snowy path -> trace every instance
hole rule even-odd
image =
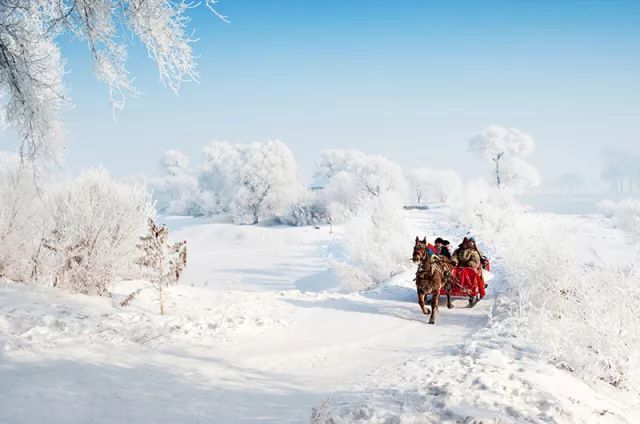
[[[453,311],[442,308],[437,326],[426,325],[427,318],[419,313],[410,270],[377,290],[359,294],[343,294],[334,290],[338,279],[329,271],[327,261],[333,235],[325,229],[244,227],[193,221],[169,221],[180,229],[174,235],[189,240],[190,262],[183,286],[170,293],[169,317],[156,316],[152,297],[143,297],[128,309],[115,308],[106,299],[60,296],[47,291],[33,292],[12,286],[0,286],[0,307],[5,318],[0,318],[0,340],[6,346],[0,360],[0,423],[141,422],[308,422],[311,408],[328,396],[349,391],[381,368],[401,364],[414,355],[434,358],[455,352],[464,340],[486,324],[491,302],[490,298],[472,309],[466,308],[466,299],[457,300]],[[438,213],[413,212],[410,216],[416,231],[433,239],[440,230]],[[412,247],[408,239],[407,256]]]

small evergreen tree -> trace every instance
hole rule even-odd
[[[136,246],[143,251],[144,255],[138,260],[138,264],[146,268],[150,281],[159,292],[160,311],[163,316],[165,309],[164,304],[165,298],[164,289],[171,284],[176,284],[187,263],[187,257],[186,240],[171,244],[168,241],[168,228],[164,225],[158,226],[152,218],[148,218],[148,233],[140,238],[140,243]]]

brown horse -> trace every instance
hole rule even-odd
[[[418,236],[416,236],[414,248],[412,256],[412,261],[417,264],[419,264],[427,254],[427,244],[426,237],[424,237],[424,240],[420,240]]]
[[[447,306],[449,309],[453,308],[450,292],[452,287],[451,280],[451,274],[454,267],[452,263],[446,258],[434,254],[430,256],[427,253],[426,237],[421,241],[417,237],[412,260],[419,262],[415,280],[420,308],[425,315],[430,314],[429,324],[435,324],[435,318],[439,308],[439,297],[441,289],[445,287],[447,298]],[[427,294],[431,294],[431,311],[425,308],[425,298]]]

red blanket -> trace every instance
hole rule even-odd
[[[482,275],[472,268],[462,267],[456,267],[453,271],[453,275],[458,281],[464,290],[473,295],[480,294],[481,298],[485,296],[485,292],[484,281]]]

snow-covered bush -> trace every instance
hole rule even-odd
[[[64,182],[53,188],[45,198],[46,216],[42,239],[42,261],[55,286],[74,292],[103,295],[107,293],[109,284],[117,277],[130,272],[137,257],[136,244],[139,235],[144,232],[146,220],[154,214],[153,204],[144,188],[131,186],[116,181],[103,169],[86,171],[76,179]]]
[[[507,128],[494,125],[488,127],[481,133],[473,137],[469,142],[469,150],[480,154],[493,164],[492,179],[499,188],[506,189],[514,193],[522,193],[540,184],[540,175],[536,168],[529,164],[523,159],[532,153],[535,145],[533,138],[515,128]]]
[[[409,183],[414,192],[418,205],[424,201],[431,202],[446,203],[460,196],[463,186],[460,176],[454,170],[441,170],[425,167],[421,167],[412,170],[408,176]]]
[[[37,188],[34,182],[34,170],[28,166],[20,164],[19,156],[0,152],[0,277],[6,277],[15,281],[25,281],[32,277],[37,277],[38,270],[34,256],[38,249],[42,228],[42,202],[37,192]]]
[[[200,177],[200,183],[205,196],[209,193],[217,194],[222,211],[229,213],[234,223],[253,224],[266,220],[282,217],[292,205],[296,204],[304,192],[304,188],[297,175],[295,160],[291,151],[286,145],[278,141],[263,142],[247,145],[224,142],[215,142],[204,149],[203,168]]]
[[[136,246],[144,253],[136,262],[144,268],[146,276],[157,291],[159,296],[160,314],[163,315],[165,311],[165,288],[172,284],[176,284],[187,264],[187,252],[186,241],[182,241],[174,243],[168,243],[168,230],[166,226],[158,226],[152,218],[148,218],[147,233],[140,237],[140,242]]]
[[[640,268],[635,262],[624,265],[611,265],[588,253],[584,246],[587,242],[582,235],[583,230],[578,223],[564,223],[537,216],[521,216],[517,224],[494,241],[494,252],[500,256],[500,267],[505,285],[501,295],[501,304],[510,306],[509,318],[503,324],[514,335],[524,338],[557,365],[575,372],[587,380],[601,379],[617,387],[640,382],[640,310],[637,303],[640,298]]]
[[[167,150],[163,154],[160,164],[162,175],[151,180],[150,185],[158,211],[166,214],[179,215],[191,215],[196,216],[216,211],[211,209],[212,204],[209,200],[213,200],[215,205],[215,193],[210,193],[205,197],[200,191],[198,180],[189,167],[189,158],[181,152],[174,150]]]
[[[66,290],[89,294],[106,294],[110,283],[117,277],[137,277],[139,272],[135,264],[137,258],[136,243],[140,234],[144,232],[146,219],[153,216],[155,212],[149,197],[144,187],[125,184],[117,181],[102,169],[88,171],[75,178],[55,184],[43,179],[36,185],[36,171],[26,163],[21,163],[16,155],[0,154],[0,276],[11,280],[53,285]]]
[[[319,225],[329,223],[329,212],[326,204],[318,193],[308,190],[299,202],[290,207],[289,211],[281,219],[284,224],[296,226]]]
[[[345,231],[341,242],[345,256],[344,260],[335,260],[331,263],[340,277],[343,288],[350,291],[369,289],[405,270],[409,263],[407,249],[407,241],[412,239],[406,224],[401,205],[396,198],[387,195],[383,195],[361,205],[361,214],[351,216],[345,227]]]
[[[628,199],[622,200],[624,201],[616,202],[607,200],[603,201],[598,205],[600,210],[604,216],[612,220],[615,226],[629,233],[634,237],[640,239],[640,200]]]

